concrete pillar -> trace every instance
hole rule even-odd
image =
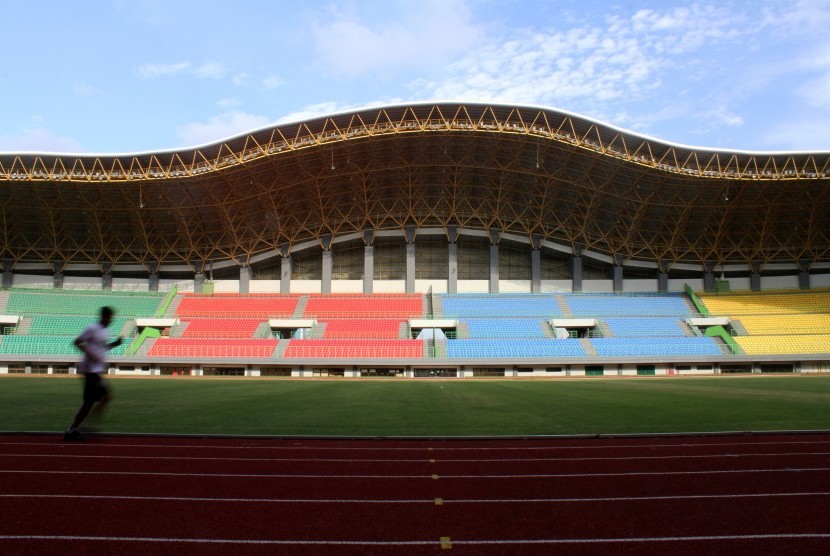
[[[760,278],[761,261],[757,260],[750,261],[750,291],[761,291],[761,276]]]
[[[244,294],[249,293],[250,289],[250,274],[251,276],[250,268],[247,263],[243,263],[239,269],[239,293]]]
[[[531,237],[531,293],[541,293],[541,247],[542,237],[537,234],[532,234]]]
[[[366,229],[363,236],[364,246],[364,269],[363,292],[365,294],[369,294],[373,293],[374,270],[374,255],[373,250],[374,230],[370,229]]]
[[[148,284],[148,291],[153,291],[157,292],[159,288],[159,278],[158,271],[160,264],[156,261],[150,261],[148,264],[149,273]]]
[[[581,292],[583,283],[583,266],[582,255],[584,248],[583,244],[575,243],[573,246],[573,254],[571,260],[572,282],[572,292]]]
[[[56,260],[52,262],[54,274],[53,279],[53,284],[54,288],[58,289],[62,289],[64,284],[64,276],[63,271],[67,262],[60,260]]]
[[[410,224],[405,227],[406,249],[406,274],[405,293],[415,293],[415,240],[417,229],[415,225]]]
[[[194,279],[194,292],[198,294],[203,293],[204,289],[205,276],[204,272],[204,268],[205,264],[204,261],[193,261],[192,264],[194,268],[195,272]]]
[[[9,258],[3,258],[3,264],[2,287],[5,288],[12,288],[14,276],[13,271],[13,260]]]
[[[448,293],[457,293],[458,289],[458,254],[457,247],[458,231],[457,226],[447,226],[448,248],[448,278],[447,289]]]
[[[109,261],[104,261],[102,265],[102,290],[112,290],[112,271],[113,263]]]
[[[615,254],[613,257],[614,264],[613,269],[613,290],[615,293],[619,293],[623,292],[623,263],[624,259],[623,255],[619,254]]]
[[[704,267],[704,291],[709,292],[714,292],[715,288],[714,269],[715,265],[714,261],[704,261],[703,265]]]
[[[488,229],[490,240],[489,273],[489,293],[499,293],[499,244],[501,233],[499,229],[495,228]]]
[[[290,253],[290,245],[286,243],[279,246],[278,252],[281,257],[280,289],[280,294],[290,294],[290,289],[292,274],[292,261]]]
[[[811,289],[810,276],[809,270],[812,261],[807,259],[803,259],[798,261],[799,271],[799,288],[803,290],[807,290]]]
[[[668,292],[668,286],[669,282],[668,278],[668,274],[670,263],[668,260],[662,259],[658,261],[658,292]]]
[[[331,288],[333,265],[331,248],[332,240],[331,234],[324,234],[320,239],[322,250],[322,275],[321,292],[325,294],[331,294]]]

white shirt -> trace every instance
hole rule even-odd
[[[99,321],[91,324],[79,335],[77,340],[84,344],[86,348],[84,359],[78,364],[78,372],[83,373],[90,373],[101,374],[106,371],[106,353],[108,350],[108,336],[107,329]]]

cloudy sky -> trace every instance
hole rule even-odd
[[[561,109],[670,142],[696,146],[759,151],[830,151],[830,18],[830,0],[665,1],[601,0],[245,0],[229,1],[207,0],[31,0],[3,3],[2,61],[0,72],[0,152],[126,153],[204,145],[269,125],[366,106],[417,101],[455,100],[543,106]]]

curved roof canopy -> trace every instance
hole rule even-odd
[[[118,155],[0,154],[0,206],[2,210],[2,257],[10,261],[140,264],[233,260],[243,264],[255,255],[325,236],[414,226],[495,229],[628,259],[674,263],[757,263],[830,260],[830,153],[759,153],[703,149],[666,143],[553,109],[485,104],[440,103],[392,106],[360,110],[267,128],[211,145],[186,150]]]

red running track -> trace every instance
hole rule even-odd
[[[0,554],[223,554],[231,553],[276,554],[425,554],[449,550],[466,554],[783,554],[827,554],[830,550],[830,434],[685,437],[505,440],[363,441],[99,437],[75,444],[44,436],[0,436]]]

